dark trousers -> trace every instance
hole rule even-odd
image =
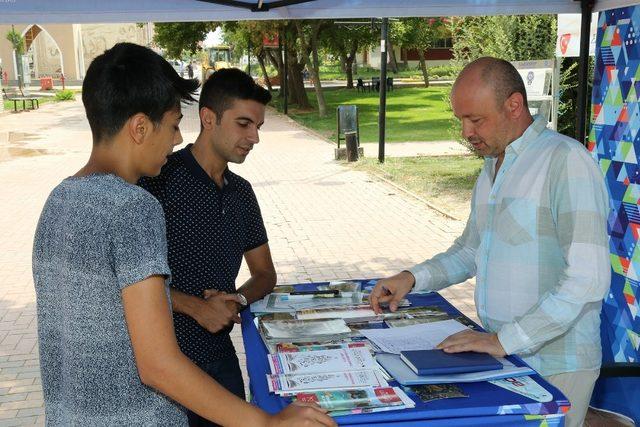
[[[232,393],[244,400],[246,400],[244,389],[244,384],[237,356],[234,355],[225,359],[212,362],[202,368],[207,373],[222,386]],[[213,423],[190,411],[187,411],[188,419],[190,427],[205,427],[218,426],[218,424]]]

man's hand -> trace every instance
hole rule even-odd
[[[327,411],[312,403],[295,402],[277,414],[272,416],[267,425],[270,427],[307,427],[324,426],[331,427],[338,426],[330,416],[326,415]]]
[[[382,310],[379,305],[388,303],[391,311],[394,312],[398,309],[398,304],[411,289],[415,283],[415,278],[410,272],[404,271],[391,277],[379,280],[372,291],[369,298],[371,307],[376,314],[380,314]]]
[[[469,351],[483,353],[487,353],[494,356],[501,357],[505,356],[506,354],[498,338],[497,334],[465,330],[452,335],[447,338],[435,348],[441,349],[448,353],[455,353]]]
[[[238,309],[240,302],[236,294],[228,294],[214,290],[205,290],[204,294],[204,298],[198,309],[194,318],[203,328],[212,333],[216,333],[234,323],[240,324],[241,320],[238,314]]]

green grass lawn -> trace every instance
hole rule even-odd
[[[355,163],[348,163],[356,169],[374,173],[385,178],[418,195],[454,216],[464,220],[468,217],[473,186],[483,164],[483,160],[473,155],[466,156],[448,156],[387,158],[383,164],[379,164],[376,158],[364,158]]]
[[[404,88],[398,87],[387,93],[386,132],[386,141],[391,142],[424,141],[446,140],[450,139],[449,130],[452,114],[444,98],[448,91],[447,87],[411,88]],[[289,111],[289,116],[303,125],[319,132],[330,139],[335,140],[336,124],[336,106],[344,104],[357,105],[359,113],[360,137],[360,142],[378,142],[378,115],[379,95],[375,92],[358,92],[353,89],[333,89],[323,91],[328,108],[327,118],[319,118],[317,111],[317,102],[314,90],[308,90],[309,99],[314,109],[313,111],[302,111],[290,106]],[[282,112],[281,100],[275,96],[272,104]]]
[[[327,64],[320,66],[320,76],[321,80],[346,80],[346,73],[343,72],[339,64]],[[452,66],[437,66],[428,68],[428,73],[431,79],[454,79],[459,69]],[[395,73],[388,67],[388,76],[396,78],[405,78],[419,80],[423,79],[422,71],[417,66],[409,69],[402,69]],[[380,70],[368,67],[357,67],[353,74],[354,80],[360,77],[364,79],[368,79],[380,76]]]

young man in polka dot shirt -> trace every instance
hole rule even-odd
[[[173,154],[157,178],[144,178],[139,184],[153,194],[163,206],[167,224],[168,256],[173,279],[171,292],[176,333],[182,351],[228,390],[244,398],[244,386],[237,357],[229,335],[234,323],[240,323],[238,312],[249,304],[270,292],[276,284],[276,275],[258,202],[250,184],[228,169],[228,163],[242,163],[259,139],[258,132],[264,121],[265,107],[271,98],[270,93],[255,83],[250,76],[237,69],[222,69],[213,74],[203,86],[199,103],[201,130],[195,142]],[[236,291],[235,282],[244,256],[252,276]],[[212,425],[196,414],[189,413],[190,425]]]

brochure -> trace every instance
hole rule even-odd
[[[377,388],[372,388],[354,389],[338,391],[331,391],[308,393],[297,393],[292,400],[310,403],[314,403],[327,410],[332,414],[338,411],[349,411],[356,410],[360,414],[362,409],[385,408],[399,407],[398,409],[403,409],[407,407],[407,404],[415,406],[414,402],[398,387],[381,387]]]
[[[358,341],[349,339],[345,340],[324,343],[318,342],[309,342],[303,343],[287,342],[277,343],[275,346],[275,351],[279,353],[292,352],[301,352],[321,350],[329,350],[353,348],[364,348],[371,352],[371,348],[367,340]]]
[[[361,370],[363,371],[340,372],[313,374],[293,374],[267,375],[267,380],[270,391],[278,394],[308,391],[306,392],[332,390],[341,390],[366,387],[386,387],[389,385],[376,370]]]
[[[271,354],[267,356],[272,374],[306,374],[371,369],[376,369],[376,364],[369,350],[364,348],[325,350],[302,352],[292,352]]]
[[[367,318],[376,318],[376,313],[367,305],[361,306],[338,308],[329,308],[309,309],[301,310],[296,313],[296,318],[304,320],[311,319],[323,319],[340,318],[344,319],[357,318],[369,319]]]
[[[342,319],[331,319],[329,320],[282,320],[264,321],[259,324],[263,328],[267,339],[286,339],[290,340],[295,338],[324,336],[346,334],[352,332]]]

